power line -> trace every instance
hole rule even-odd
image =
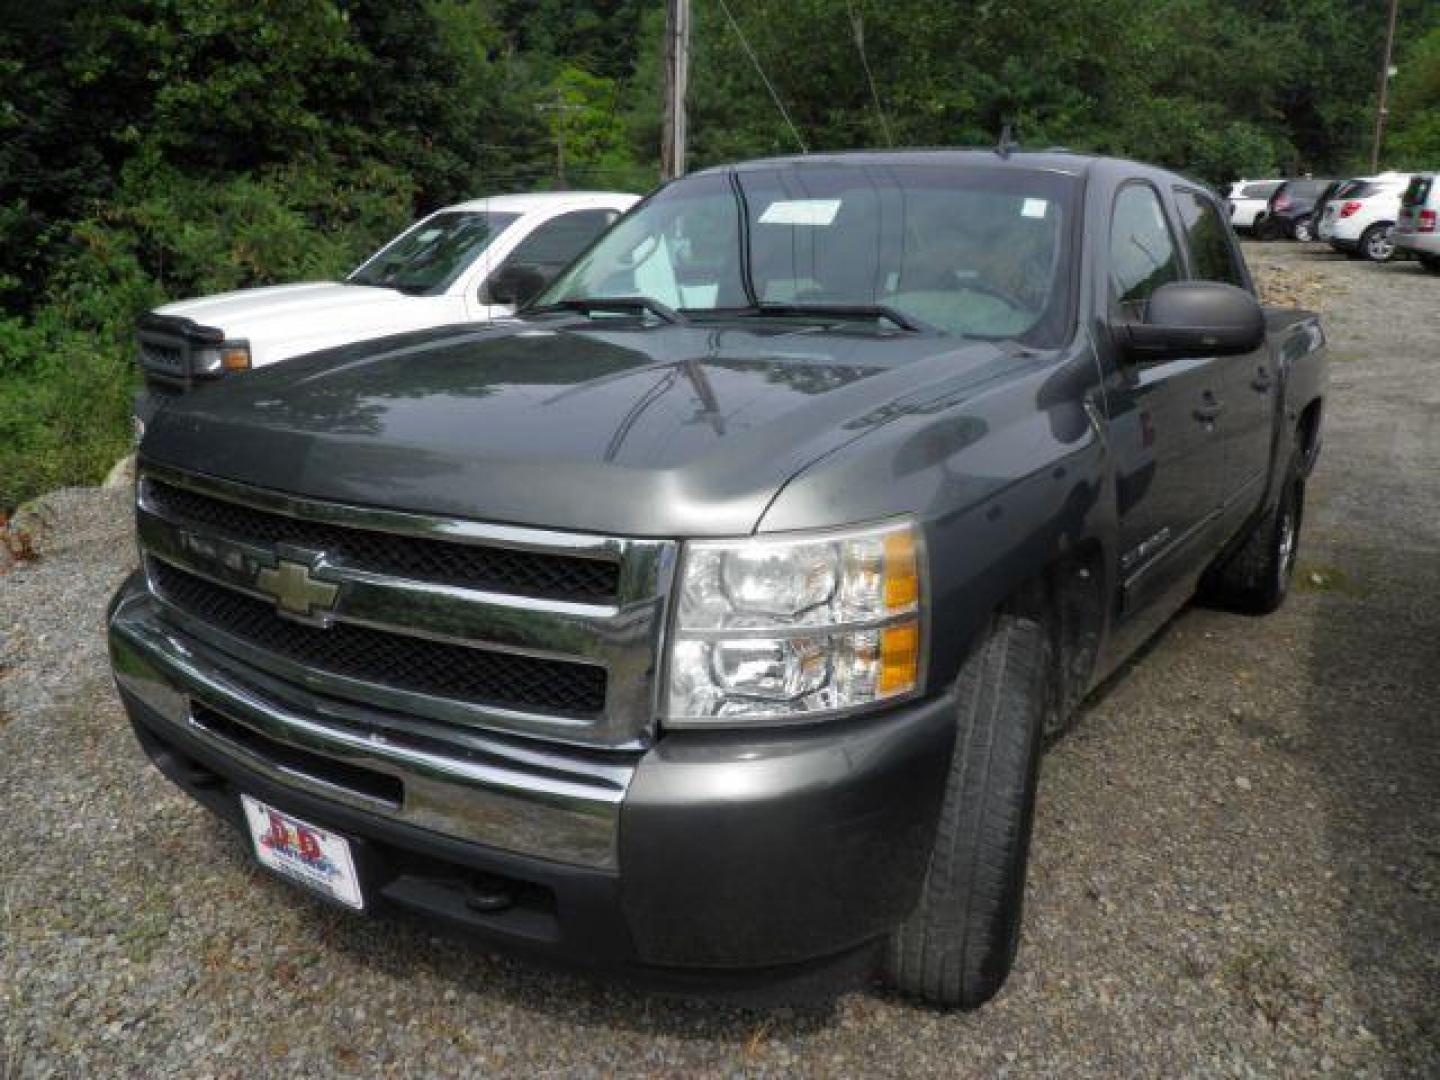
[[[755,69],[768,91],[774,103],[782,116],[803,153],[808,153],[808,148],[785,107],[775,88],[766,74],[758,58],[731,12],[726,0],[719,0],[723,12]]]
[[[869,64],[864,42],[863,22],[861,17],[854,7],[852,0],[846,0],[846,5],[852,27],[854,39],[866,77],[881,127],[888,146],[893,147],[894,142],[886,114],[881,102],[873,73]]]

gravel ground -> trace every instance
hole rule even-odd
[[[124,492],[68,491],[51,497],[41,558],[0,575],[0,791],[10,812],[0,817],[0,1076],[396,1074],[979,1074],[1440,1075],[1440,751],[1435,724],[1440,685],[1440,322],[1440,280],[1407,263],[1375,268],[1295,245],[1249,246],[1253,267],[1325,303],[1334,359],[1326,450],[1311,488],[1298,591],[1279,615],[1260,620],[1191,609],[1088,705],[1078,725],[1044,760],[1023,947],[1014,977],[994,1003],[974,1014],[946,1016],[876,992],[851,994],[823,1007],[761,1010],[650,997],[437,941],[412,924],[376,923],[331,911],[255,870],[244,844],[164,783],[133,744],[108,681],[101,636],[102,606],[132,560]]]

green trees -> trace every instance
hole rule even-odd
[[[560,141],[570,185],[645,190],[658,178],[663,3],[653,0],[0,0],[0,508],[53,483],[91,479],[124,444],[133,318],[163,298],[338,273],[417,213],[468,195],[554,186]],[[1367,156],[1385,8],[1383,0],[1173,0],[725,0],[811,149],[885,145],[992,144],[1008,120],[1026,145],[1060,144],[1159,161],[1216,182],[1258,173],[1357,171]],[[716,0],[693,0],[691,166],[799,149]],[[1387,165],[1440,166],[1440,11],[1431,0],[1402,0]]]
[[[1390,107],[1391,131],[1385,147],[1388,161],[1392,157],[1399,167],[1440,170],[1440,25],[1425,34],[1399,53],[1399,73],[1395,79]]]

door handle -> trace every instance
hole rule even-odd
[[[1267,369],[1262,367],[1258,369],[1255,377],[1251,383],[1252,388],[1259,392],[1266,392],[1270,390],[1274,384],[1274,380]]]
[[[1218,417],[1222,410],[1222,405],[1214,396],[1212,392],[1206,391],[1203,397],[1202,404],[1193,410],[1193,416],[1197,421],[1207,424],[1213,423]]]

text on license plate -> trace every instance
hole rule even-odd
[[[355,909],[363,909],[364,904],[348,840],[277,810],[243,793],[241,799],[257,858],[264,866],[301,885],[312,889]]]

